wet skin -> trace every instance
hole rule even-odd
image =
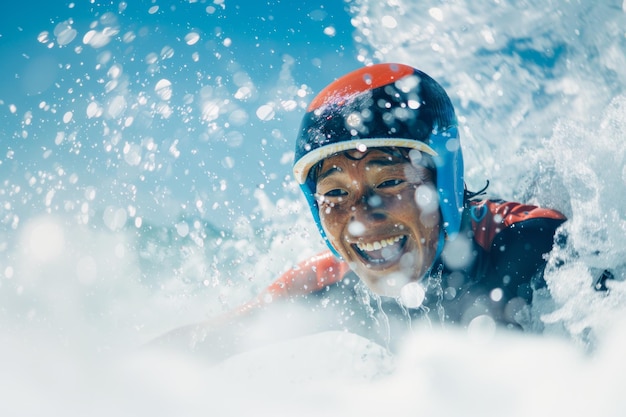
[[[435,189],[430,171],[400,154],[373,148],[364,152],[353,150],[334,155],[323,161],[318,175],[316,192],[321,223],[331,244],[362,280],[376,293],[389,296],[399,296],[401,289],[405,284],[420,280],[432,264],[436,255],[440,226],[440,217]]]

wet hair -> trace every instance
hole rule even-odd
[[[464,192],[464,207],[468,207],[470,201],[477,201],[482,199],[482,196],[486,195],[486,191],[490,183],[487,179],[484,187],[476,192],[470,191],[465,187]]]

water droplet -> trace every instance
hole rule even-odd
[[[410,282],[403,286],[400,292],[400,300],[402,304],[409,308],[419,308],[422,304],[425,298],[425,292],[423,286],[416,282]]]
[[[200,35],[196,32],[190,32],[185,36],[185,40],[186,44],[191,46],[192,45],[196,44],[199,40],[200,39]]]
[[[157,94],[161,99],[162,100],[166,101],[171,99],[172,95],[172,90],[171,88],[172,84],[169,80],[165,79],[160,79],[157,83],[154,89]]]
[[[87,106],[86,113],[87,113],[87,117],[90,118],[99,117],[102,113],[102,109],[98,103],[96,102],[92,102]]]
[[[473,246],[471,241],[462,235],[458,235],[454,240],[447,241],[442,254],[442,259],[447,267],[452,270],[460,270],[469,266],[474,261]]]
[[[381,22],[383,26],[384,27],[390,29],[396,28],[398,24],[397,23],[396,19],[392,16],[387,15],[382,17]]]
[[[107,206],[104,211],[103,215],[103,219],[104,223],[110,230],[115,231],[119,230],[123,228],[126,222],[127,218],[127,213],[125,209],[121,208],[117,208],[113,206]]]
[[[182,237],[186,237],[189,233],[189,225],[185,222],[181,222],[175,225],[178,235]]]
[[[123,149],[124,159],[126,163],[132,166],[138,166],[141,161],[141,148],[139,145],[132,143],[126,143]]]
[[[266,104],[259,107],[256,112],[257,117],[261,120],[266,121],[272,120],[274,118],[275,114],[274,108],[270,105]]]
[[[443,13],[441,9],[439,8],[434,7],[429,9],[429,15],[434,19],[440,22],[443,21]]]
[[[494,335],[496,331],[496,326],[495,322],[491,316],[485,315],[480,315],[471,320],[467,328],[468,330],[468,334],[475,340],[487,340],[491,339]]]
[[[58,24],[57,24],[54,30],[54,34],[57,40],[57,43],[61,46],[67,45],[74,40],[77,35],[77,31],[71,28],[71,22],[67,20]]]
[[[349,233],[354,236],[361,236],[366,230],[365,225],[361,222],[357,221],[353,221],[349,223],[348,228]]]
[[[330,26],[324,28],[323,33],[328,36],[330,37],[334,37],[336,34],[336,30],[334,27]]]
[[[439,206],[437,193],[433,187],[429,185],[420,185],[417,189],[415,193],[415,200],[417,204],[424,213],[432,213],[438,210]]]

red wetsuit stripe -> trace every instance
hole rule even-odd
[[[543,219],[566,220],[565,216],[559,212],[554,210],[512,202],[496,201],[489,200],[476,203],[473,203],[471,207],[473,228],[476,242],[484,249],[489,251],[494,238],[500,231],[515,224],[532,219]]]
[[[296,267],[289,270],[275,281],[266,289],[265,294],[269,294],[273,297],[293,296],[312,293],[320,290],[341,280],[349,268],[346,263],[336,258],[330,251],[326,251],[300,263]]]

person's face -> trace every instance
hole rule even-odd
[[[316,192],[321,223],[331,244],[363,281],[375,292],[382,295],[397,296],[405,284],[419,280],[431,266],[436,255],[440,228],[440,216],[437,196],[430,171],[416,162],[420,155],[418,151],[412,151],[417,157],[412,162],[399,153],[373,148],[367,152],[349,151],[329,157],[322,162],[317,181]]]

